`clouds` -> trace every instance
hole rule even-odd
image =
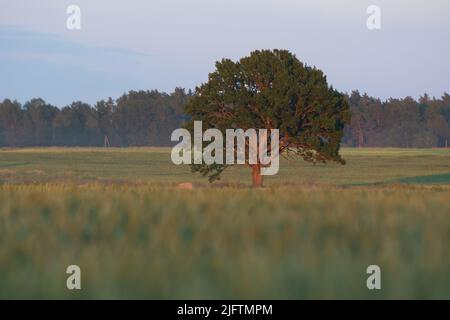
[[[450,56],[450,44],[444,40],[450,31],[450,4],[442,0],[429,1],[415,0],[380,1],[320,0],[313,1],[273,0],[246,1],[226,0],[131,0],[126,2],[118,0],[34,0],[0,0],[0,25],[3,31],[0,46],[0,56],[8,58],[0,62],[0,67],[26,75],[53,63],[50,69],[71,70],[72,92],[79,94],[78,98],[91,102],[105,94],[115,96],[128,89],[153,88],[168,90],[177,85],[192,87],[207,79],[207,73],[213,69],[214,61],[224,57],[236,59],[254,49],[267,48],[285,48],[291,50],[301,59],[324,70],[332,84],[340,90],[360,89],[381,97],[410,95],[417,96],[425,90],[436,96],[449,89],[450,64],[446,56]],[[367,6],[375,3],[382,7],[382,31],[368,32],[365,22]],[[82,11],[82,28],[79,32],[66,30],[66,9],[69,4],[78,4]],[[29,96],[27,89],[13,91],[12,84],[0,83],[2,90],[0,98],[14,94],[21,100]],[[73,95],[47,91],[43,93],[57,101],[69,101]],[[90,90],[84,86],[86,74],[92,74],[97,81],[92,81]],[[24,34],[18,35],[10,26],[19,27]],[[95,84],[105,89],[94,93]],[[27,38],[25,42],[17,40],[25,34]],[[50,75],[43,81],[54,82]],[[29,66],[26,70],[20,66],[23,62]],[[7,38],[8,32],[16,39]]]

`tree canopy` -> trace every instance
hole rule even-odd
[[[287,50],[254,50],[250,55],[235,62],[229,59],[224,59],[216,63],[216,70],[210,74],[207,82],[196,88],[195,94],[186,107],[187,114],[191,116],[192,121],[201,120],[205,129],[210,128],[218,129],[225,134],[225,129],[279,129],[279,150],[274,152],[297,155],[307,161],[322,162],[331,160],[344,163],[339,153],[339,149],[345,125],[350,121],[349,106],[345,96],[328,85],[325,75],[319,69],[305,65]],[[227,165],[209,164],[193,164],[193,170],[209,176],[211,180],[217,179]],[[254,186],[262,186],[261,168],[263,165],[259,162],[255,164],[249,164],[252,168]],[[192,124],[186,127],[192,130]]]

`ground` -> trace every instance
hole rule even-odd
[[[311,165],[300,160],[280,162],[280,174],[265,179],[266,189],[251,190],[251,171],[244,167],[230,168],[221,181],[210,185],[204,177],[190,172],[189,167],[171,165],[169,148],[98,149],[44,148],[40,149],[0,149],[0,298],[321,298],[450,298],[450,257],[447,252],[450,241],[450,149],[343,149],[342,153],[348,165],[329,164]],[[82,271],[82,291],[69,291],[66,287],[66,266],[78,264]],[[373,264],[381,266],[382,289],[369,291],[366,286],[366,267]],[[194,190],[177,189],[176,184],[192,181]]]

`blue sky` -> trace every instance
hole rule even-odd
[[[213,70],[215,61],[224,57],[237,59],[255,49],[272,48],[290,49],[299,59],[324,71],[331,85],[342,91],[359,90],[381,98],[410,96],[417,97],[426,92],[439,97],[444,91],[450,92],[450,1],[446,0],[307,0],[303,1],[287,0],[130,0],[126,1],[114,0],[0,0],[0,99],[8,97],[24,102],[34,97],[41,97],[53,104],[63,106],[76,99],[91,103],[110,96],[114,98],[131,89],[155,89],[170,91],[177,86],[192,88],[207,80],[208,72]],[[381,8],[381,30],[369,31],[366,26],[366,8],[373,3]],[[81,30],[67,30],[66,25],[66,9],[71,3],[81,7]]]

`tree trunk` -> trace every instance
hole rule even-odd
[[[263,177],[261,174],[261,165],[259,164],[252,166],[252,172],[253,186],[254,188],[258,188],[263,186]]]
[[[358,148],[361,148],[363,146],[364,142],[364,136],[362,130],[360,130],[358,136]]]
[[[448,139],[445,139],[445,148],[448,148]]]
[[[105,135],[104,138],[104,147],[110,147],[110,143],[107,135]]]

